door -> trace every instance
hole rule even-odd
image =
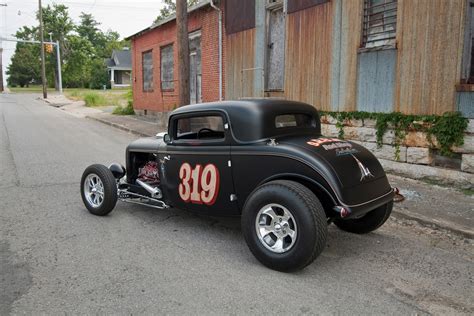
[[[190,61],[190,100],[191,104],[200,103],[202,102],[201,93],[201,34],[199,30],[190,34],[189,37]]]
[[[166,147],[164,161],[166,196],[170,203],[177,208],[209,214],[230,216],[239,214],[237,204],[233,197],[234,191],[230,159],[230,133],[226,126],[227,121],[224,114],[214,111],[200,114],[196,113],[179,115],[171,119],[170,124],[171,141]]]
[[[267,52],[266,54],[267,58],[266,67],[266,91],[279,91],[283,90],[284,82],[284,61],[285,39],[285,16],[281,4],[279,7],[267,10]]]

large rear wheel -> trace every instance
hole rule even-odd
[[[280,271],[292,271],[301,269],[313,262],[326,246],[327,230],[327,222],[325,213],[319,200],[308,188],[296,182],[283,180],[269,182],[261,186],[254,191],[248,199],[245,204],[242,216],[242,228],[245,239],[250,250],[261,263],[270,268]]]

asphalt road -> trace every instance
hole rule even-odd
[[[97,217],[89,214],[82,203],[79,192],[80,175],[87,165],[98,162],[106,164],[116,161],[123,163],[125,146],[136,137],[92,120],[77,118],[34,99],[35,95],[3,95],[0,100],[0,314],[86,314],[109,313],[132,314],[358,314],[474,314],[474,255],[472,242],[440,231],[431,230],[409,223],[391,220],[377,232],[362,236],[345,233],[330,226],[328,247],[314,263],[302,271],[290,274],[275,272],[260,265],[248,250],[241,233],[238,219],[217,219],[201,217],[177,210],[161,211],[120,203],[108,217]]]

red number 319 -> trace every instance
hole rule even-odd
[[[179,194],[182,200],[187,203],[189,202],[199,204],[213,205],[217,197],[219,189],[219,172],[215,165],[211,164],[208,164],[203,167],[198,163],[193,170],[189,163],[185,163],[181,165],[179,172],[179,177],[181,181],[179,185]]]

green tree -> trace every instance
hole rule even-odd
[[[65,47],[65,41],[74,29],[74,24],[69,15],[68,7],[62,4],[53,4],[42,8],[45,41],[49,41],[50,39],[49,33],[54,41],[59,41],[61,51],[64,51]],[[58,73],[55,50],[50,54],[46,56],[46,69],[48,80],[51,84],[53,81],[57,90],[58,88]],[[67,55],[63,54],[63,60],[67,59]]]
[[[167,18],[176,13],[176,1],[174,0],[163,0],[164,4],[164,7],[160,9],[160,12],[158,16],[154,21],[154,23],[157,23]],[[198,0],[187,0],[188,6],[188,7],[196,4],[200,1]]]
[[[105,63],[103,59],[97,59],[97,58],[91,61],[91,70],[90,77],[89,88],[94,89],[102,89],[104,85],[108,88],[110,88],[110,80],[108,72],[106,68]]]
[[[13,86],[28,87],[30,83],[41,81],[40,76],[40,66],[39,49],[36,45],[27,43],[18,43],[16,47],[15,52],[11,60],[11,63],[8,67],[6,73],[8,77],[7,81],[9,86]]]
[[[40,82],[40,48],[37,44],[22,43],[18,42],[16,46],[14,55],[12,57],[10,65],[8,66],[6,74],[8,75],[7,83],[11,86],[27,86],[32,82]],[[26,40],[35,40],[38,36],[37,27],[30,27],[24,26],[15,33],[15,38]]]
[[[65,54],[67,55],[67,59],[65,62],[63,76],[65,86],[70,88],[81,87],[87,87],[89,86],[92,63],[94,53],[94,49],[92,45],[88,40],[77,35],[70,35],[67,39],[65,50]]]
[[[75,25],[69,15],[68,7],[61,4],[53,4],[42,8],[45,36],[45,40],[49,41],[49,32],[54,42],[58,40],[60,45],[62,64],[63,86],[68,87],[88,87],[101,88],[103,84],[108,82],[107,71],[104,61],[105,58],[110,58],[112,51],[129,45],[128,41],[120,40],[120,34],[111,30],[104,32],[99,29],[100,23],[90,14],[81,12],[79,24]],[[38,70],[40,66],[40,46],[35,44],[27,45],[18,42],[9,71],[9,83],[19,85],[26,85],[34,80],[38,80]],[[56,50],[46,56],[46,70],[48,82],[58,85]],[[16,37],[25,40],[39,40],[38,28],[25,26],[17,30]]]

